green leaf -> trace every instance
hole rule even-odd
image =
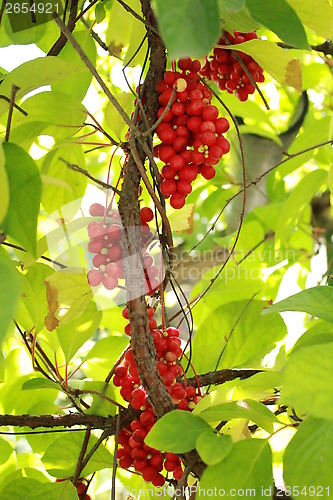
[[[81,101],[85,96],[92,80],[92,74],[81,59],[77,52],[70,43],[67,43],[56,58],[70,64],[74,71],[77,67],[81,69],[81,73],[79,78],[70,70],[66,81],[54,82],[51,85],[53,90],[75,96],[75,98]],[[96,62],[96,46],[95,42],[91,36],[89,30],[85,29],[81,31],[76,30],[73,34],[75,39],[84,51],[91,63],[95,66]]]
[[[285,450],[283,461],[284,480],[287,487],[294,488],[290,491],[295,493],[294,498],[296,497],[296,488],[299,489],[299,495],[297,492],[297,497],[304,498],[309,496],[310,491],[321,493],[319,496],[326,499],[331,498],[329,494],[329,489],[332,485],[332,476],[331,465],[333,461],[333,422],[325,420],[316,419],[309,417],[300,424],[296,433]]]
[[[35,489],[29,494],[24,498],[27,500],[44,500],[47,498],[54,500],[77,500],[78,497],[76,488],[74,486],[70,481],[66,481],[58,483],[57,482],[51,483],[50,482],[42,484]]]
[[[111,54],[113,54],[117,57],[124,58],[124,63],[128,64],[132,67],[138,65],[142,65],[147,48],[147,44],[145,41],[137,54],[137,49],[145,36],[146,32],[145,28],[142,22],[134,17],[131,12],[127,12],[119,2],[113,2],[112,6],[108,13],[107,21],[108,25],[105,35],[105,40]],[[139,0],[131,0],[130,7],[141,16],[141,4]]]
[[[329,322],[333,322],[333,310],[332,306],[333,302],[333,291],[332,287],[324,286],[319,286],[304,290],[277,303],[263,310],[262,314],[265,315],[278,312],[293,311],[305,312]]]
[[[212,431],[206,431],[200,434],[196,442],[196,448],[201,459],[208,465],[215,465],[226,457],[232,450],[233,444],[231,436],[218,434]]]
[[[220,24],[220,15],[217,0],[206,0],[203,2],[200,0],[184,0],[180,2],[177,0],[170,0],[166,2],[163,0],[155,0],[155,6],[158,24],[164,41],[168,50],[170,59],[176,59],[184,57],[199,57],[207,55],[216,43],[219,37],[221,29]]]
[[[242,32],[250,32],[256,30],[260,28],[260,24],[252,18],[248,9],[244,7],[239,11],[233,11],[226,7],[224,0],[219,0],[220,10],[220,18],[223,19],[223,28],[227,31],[231,33],[235,30]]]
[[[52,381],[45,378],[40,377],[36,377],[31,379],[24,382],[22,386],[22,390],[28,390],[49,389],[54,389],[58,391],[60,390],[60,389],[59,385]]]
[[[115,108],[111,102],[108,102],[104,114],[105,122],[107,125],[108,129],[111,134],[116,136],[119,140],[123,138],[124,133],[126,133],[128,126]],[[129,116],[133,107],[133,95],[130,93],[123,92],[117,95],[117,99],[119,103]]]
[[[276,341],[283,339],[287,332],[285,325],[277,315],[268,321],[262,322],[261,312],[266,302],[254,300],[248,305],[247,300],[228,303],[214,310],[199,327],[193,340],[193,364],[199,373],[204,373],[217,368],[231,368],[249,365],[250,360],[254,357],[258,358],[270,352],[274,348]]]
[[[82,168],[86,167],[82,146],[73,144],[60,147],[50,153],[46,156],[42,166],[42,174],[54,177],[66,183],[67,186],[51,184],[44,185],[42,199],[42,203],[46,211],[50,214],[59,209],[59,216],[62,216],[62,212],[66,209],[66,219],[73,217],[79,208],[81,199],[85,192],[87,185],[87,178],[83,175],[70,169],[63,160],[70,164],[75,164]],[[78,201],[72,205],[68,204],[74,201]]]
[[[9,442],[2,438],[0,438],[0,465],[4,464],[10,457],[14,450],[13,449]]]
[[[115,356],[115,361],[128,344],[128,338],[122,335],[110,335],[110,336],[100,339],[96,342],[92,348],[88,353],[85,360],[96,359],[112,359],[113,361],[113,356]]]
[[[53,268],[41,263],[36,263],[28,269],[26,274],[22,277],[24,293],[22,299],[19,304],[15,317],[17,321],[26,331],[30,331],[34,326],[38,333],[44,326],[44,319],[47,313],[47,307],[46,292],[44,280],[54,272]]]
[[[332,195],[333,193],[333,163],[332,163],[329,170],[328,175],[328,185]]]
[[[333,342],[309,346],[298,349],[295,353],[291,352],[283,372],[283,380],[281,400],[284,403],[293,407],[298,411],[304,412],[319,418],[325,418],[333,420],[333,401],[331,395],[331,390],[333,382],[333,367],[332,363],[333,349]]]
[[[84,437],[84,433],[79,435],[72,433],[69,435],[63,435],[53,441],[46,450],[41,460],[47,471],[51,475],[58,478],[67,478],[73,476],[82,446]],[[100,446],[94,454],[82,472],[82,478],[96,471],[111,467],[113,458],[108,449],[104,446]],[[86,452],[88,453],[97,441],[97,437],[91,434]]]
[[[310,48],[304,28],[297,14],[292,7],[288,4],[286,0],[267,0],[263,2],[260,0],[247,0],[246,5],[254,19],[275,33],[285,42],[301,49],[309,50]]]
[[[58,57],[48,56],[50,57],[40,57],[22,64],[11,72],[7,74],[1,84],[1,93],[10,99],[13,83],[20,88],[16,94],[16,100],[20,99],[29,92],[42,86],[68,79],[69,75],[78,81],[86,68],[81,65],[71,63],[71,62],[62,60]],[[4,100],[0,100],[0,117],[8,108],[8,103]]]
[[[274,428],[273,424],[279,422],[275,415],[263,404],[254,400],[247,399],[243,400],[235,401],[219,405],[215,405],[203,411],[199,414],[203,419],[212,422],[236,419],[246,419],[252,421],[265,430],[270,433],[274,433]]]
[[[66,361],[69,362],[81,346],[95,333],[102,318],[102,312],[97,310],[95,303],[91,302],[87,306],[84,312],[77,318],[64,325],[57,328],[56,331],[60,344],[65,355]]]
[[[248,439],[234,443],[233,448],[226,458],[216,465],[211,465],[206,468],[202,476],[200,483],[201,490],[206,491],[213,489],[224,491],[223,497],[234,496],[235,491],[241,490],[251,489],[251,496],[262,497],[262,489],[271,488],[273,484],[272,467],[272,456],[268,441],[259,439]]]
[[[251,56],[259,64],[278,82],[283,85],[288,85],[295,88],[299,92],[301,92],[302,86],[302,79],[300,62],[283,49],[279,47],[273,42],[265,40],[255,39],[241,44],[230,46],[226,46],[226,48],[243,52]]]
[[[323,183],[327,181],[327,171],[319,169],[311,172],[301,179],[291,193],[281,212],[275,236],[276,240],[276,244],[278,247],[289,239],[293,232],[304,211],[314,196],[319,190]]]
[[[262,400],[271,396],[275,389],[281,386],[281,372],[265,371],[267,372],[260,372],[246,379],[236,379],[225,383],[217,387],[198,402],[193,411],[194,414],[198,415],[206,409],[212,407],[232,401],[237,401],[243,399],[251,399]]]
[[[95,17],[97,24],[101,23],[105,18],[106,17],[106,13],[104,5],[102,3],[98,3],[95,8]]]
[[[11,236],[28,251],[33,254],[36,254],[37,221],[40,205],[42,186],[39,170],[31,157],[21,148],[15,144],[9,143],[4,143],[3,148],[5,156],[5,168],[7,173],[10,189],[10,205],[5,219],[2,224],[3,231]]]
[[[191,450],[195,448],[197,439],[202,432],[210,430],[212,429],[205,421],[189,412],[180,410],[175,410],[165,415],[159,420],[156,423],[145,438],[145,443],[153,448],[168,452],[177,453],[183,453]]]
[[[219,4],[221,8],[225,9],[231,12],[237,12],[241,10],[245,5],[245,0],[219,0]]]
[[[53,137],[59,140],[63,140],[75,134],[80,126],[85,120],[87,112],[85,108],[75,96],[53,91],[41,92],[25,100],[23,107],[29,116],[24,116],[20,113],[14,113],[11,128],[11,141],[23,145],[30,144],[36,137],[42,133]]]
[[[332,6],[328,0],[316,0],[315,8],[312,0],[288,0],[288,2],[294,9],[305,26],[310,28],[320,36],[329,39],[333,39],[333,10]]]
[[[35,479],[30,478],[26,477],[22,477],[20,478],[16,478],[14,481],[6,482],[4,487],[1,491],[0,495],[2,500],[11,500],[15,499],[26,498],[31,493],[36,490],[36,489],[41,483]]]
[[[298,340],[293,347],[292,352],[295,353],[299,349],[304,347],[308,347],[315,344],[323,344],[329,342],[333,342],[333,324],[321,321],[317,321],[315,325],[304,333],[302,335]]]
[[[22,288],[21,283],[20,276],[13,263],[6,251],[1,248],[0,251],[0,274],[1,278],[0,283],[0,343],[1,343],[12,320],[12,317],[16,309]]]
[[[85,412],[92,415],[98,415],[108,417],[111,415],[115,415],[117,411],[117,406],[112,403],[99,395],[100,394],[103,395],[115,401],[116,400],[115,387],[111,384],[106,385],[104,381],[96,381],[86,380],[83,385],[82,389],[89,391],[97,391],[99,394],[95,394],[91,394],[93,401],[90,408]]]
[[[65,271],[59,271],[49,276],[45,281],[49,315],[45,319],[45,324],[50,331],[54,330],[56,327],[64,325],[75,319],[80,317],[84,312],[92,297],[91,288],[87,280],[86,274],[77,273],[73,273]]]
[[[5,156],[3,150],[2,143],[0,143],[0,201],[1,199],[0,208],[0,225],[6,216],[9,204],[9,186],[8,179],[5,167]]]

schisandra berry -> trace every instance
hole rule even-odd
[[[185,205],[185,200],[192,190],[191,184],[200,173],[206,179],[212,179],[216,173],[212,166],[217,164],[223,155],[228,153],[230,145],[223,135],[229,128],[229,124],[226,118],[218,117],[218,109],[211,105],[212,93],[200,80],[199,73],[201,66],[200,61],[188,59],[178,61],[179,71],[167,71],[163,80],[158,83],[159,101],[161,106],[156,116],[161,117],[170,101],[175,87],[177,91],[173,98],[170,109],[165,115],[155,131],[162,143],[154,147],[154,153],[164,164],[161,170],[161,192],[165,198],[170,198],[170,203],[173,208],[180,209]]]
[[[138,419],[136,417],[130,424],[119,432],[119,448],[117,454],[120,467],[127,469],[133,467],[138,473],[142,474],[143,479],[150,482],[156,487],[162,487],[166,481],[162,471],[172,472],[174,479],[179,481],[183,474],[181,462],[177,455],[172,453],[163,453],[146,445],[144,441],[146,436],[157,420],[144,389],[139,378],[134,356],[131,348],[129,348],[122,361],[115,369],[115,374],[113,378],[113,384],[117,387],[121,387],[120,394],[134,409],[143,410]],[[182,368],[178,363],[182,354],[181,343],[178,329],[170,326],[163,331],[156,329],[157,323],[154,317],[155,309],[147,304],[147,312],[149,320],[149,327],[151,331],[158,358],[157,366],[160,374],[172,399],[179,409],[190,411],[200,398],[193,387],[187,387],[175,380],[182,374]],[[127,305],[123,310],[122,314],[125,319],[130,319]],[[125,326],[126,334],[130,334],[130,322]],[[146,256],[148,262],[151,256]]]
[[[234,93],[240,101],[246,101],[249,94],[254,94],[255,88],[251,80],[260,83],[264,81],[263,68],[250,56],[245,54],[239,50],[235,51],[226,48],[222,48],[218,46],[213,49],[213,54],[207,58],[204,67],[200,70],[200,74],[210,80],[214,80],[218,85],[220,90],[225,90],[229,93]],[[234,35],[224,32],[219,41],[219,45],[227,46],[227,44],[234,45],[258,38],[256,32],[242,33],[238,31],[234,31]],[[235,52],[241,60],[243,64],[251,75],[251,79],[235,56]]]
[[[87,229],[90,240],[88,244],[88,251],[94,255],[92,262],[94,269],[88,270],[87,277],[90,286],[95,287],[103,285],[106,290],[113,290],[117,288],[120,280],[124,278],[123,261],[123,251],[121,246],[122,230],[119,213],[115,210],[104,207],[100,204],[94,203],[90,206],[89,213],[100,220],[90,222]],[[152,236],[148,223],[153,220],[154,216],[153,211],[148,207],[143,207],[140,211],[140,219],[141,223],[140,232],[142,243],[142,255],[145,268],[143,270],[146,276],[146,281],[147,293],[154,293],[160,284],[156,278],[159,274],[158,269],[154,264],[153,260],[146,251],[146,243]]]

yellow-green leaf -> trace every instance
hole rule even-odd
[[[169,217],[169,221],[171,225],[172,229],[178,233],[186,232],[191,235],[193,228],[193,217],[195,204],[187,204],[180,210],[174,210]]]
[[[110,101],[108,103],[105,109],[105,120],[107,127],[111,134],[115,134],[119,140],[124,138],[123,135],[127,130],[128,126]],[[130,93],[123,92],[117,95],[117,99],[119,103],[128,115],[130,114],[133,108],[133,95]]]
[[[19,87],[16,98],[18,100],[31,91],[42,86],[61,81],[70,77],[76,77],[87,70],[83,65],[79,65],[50,56],[51,57],[43,57],[32,60],[22,64],[5,76],[1,84],[1,93],[10,99],[13,84]],[[0,100],[0,115],[8,109],[8,103],[4,100]]]
[[[310,28],[319,35],[328,39],[333,39],[333,9],[329,1],[330,0],[316,0],[315,4],[313,0],[288,0],[288,2],[293,8],[305,26]]]
[[[64,271],[55,273],[49,276],[45,281],[48,305],[48,314],[45,318],[45,326],[51,331],[57,327],[67,324],[68,322],[77,318],[82,314],[92,297],[91,288],[87,280],[86,274],[68,272]]]

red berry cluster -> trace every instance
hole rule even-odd
[[[199,73],[206,78],[215,80],[221,90],[227,90],[228,93],[234,93],[240,101],[246,101],[249,94],[254,94],[255,88],[242,66],[235,56],[235,52],[237,53],[255,82],[264,82],[263,69],[252,57],[239,51],[215,47],[213,50],[213,55],[206,59],[206,63]],[[225,32],[219,41],[219,45],[227,45],[226,39],[233,45],[242,43],[254,39],[258,38],[256,32],[242,33],[234,30],[234,36],[229,33]]]
[[[90,216],[103,218],[100,222],[93,221],[88,224],[88,234],[90,241],[88,244],[88,251],[95,255],[92,260],[94,268],[88,271],[87,275],[89,284],[94,287],[98,286],[102,284],[108,290],[114,290],[118,285],[119,279],[124,279],[124,273],[122,260],[123,256],[122,248],[120,243],[122,236],[122,227],[119,212],[113,209],[107,209],[100,204],[95,203],[90,206],[89,210]],[[144,245],[152,235],[148,223],[153,220],[154,215],[151,209],[147,207],[143,207],[140,211],[140,215],[141,225],[140,230],[143,247],[143,257],[144,271],[146,278],[146,292],[150,294],[160,285],[156,278],[159,272],[154,263],[153,259],[147,252]]]
[[[200,80],[199,72],[202,66],[198,60],[184,59],[178,62],[179,71],[166,71],[163,80],[158,83],[159,101],[161,106],[158,111],[158,119],[164,113],[167,105],[171,98],[175,87],[177,90],[173,98],[171,109],[167,111],[156,131],[161,143],[154,148],[154,153],[164,164],[161,173],[162,180],[161,187],[162,194],[168,199],[171,195],[170,203],[173,208],[179,209],[184,206],[186,197],[192,190],[191,184],[196,178],[199,173],[206,179],[212,179],[216,173],[213,166],[217,164],[223,155],[229,152],[230,145],[223,135],[229,128],[229,124],[226,118],[218,117],[218,107],[211,105],[212,93]]]
[[[183,473],[180,460],[174,453],[163,453],[150,447],[144,443],[144,439],[157,420],[149,403],[147,395],[141,383],[131,347],[126,353],[122,363],[116,367],[113,382],[116,387],[121,387],[120,394],[135,409],[143,411],[138,419],[133,420],[130,425],[121,430],[119,437],[119,444],[123,447],[118,450],[119,465],[127,469],[133,466],[136,471],[140,472],[145,480],[152,482],[154,486],[163,486],[165,479],[161,473],[163,468],[169,472],[173,472],[173,477],[179,481]],[[159,373],[173,401],[179,409],[191,411],[201,398],[192,386],[186,387],[181,383],[175,380],[183,373],[179,361],[182,354],[181,342],[177,328],[170,327],[163,331],[156,329],[157,323],[154,317],[155,309],[149,306],[147,310],[149,321],[149,327],[152,334],[157,353]],[[125,326],[125,334],[131,335],[130,322]],[[123,311],[123,316],[128,319],[128,311],[126,306]]]

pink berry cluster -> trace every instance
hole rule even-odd
[[[161,192],[166,198],[170,197],[170,203],[173,208],[179,209],[184,206],[186,197],[192,190],[191,184],[197,177],[199,173],[207,180],[212,179],[216,173],[213,166],[217,164],[223,155],[229,152],[231,146],[223,134],[229,129],[228,119],[219,116],[218,108],[211,104],[212,93],[200,80],[199,72],[201,68],[200,61],[188,59],[178,61],[179,71],[166,71],[163,80],[158,83],[157,88],[160,106],[157,115],[159,119],[164,112],[175,89],[177,90],[172,101],[171,109],[167,111],[156,131],[161,143],[154,148],[154,153],[164,164],[161,173]]]
[[[235,56],[235,52],[237,53],[255,82],[264,82],[263,68],[250,56],[241,52],[223,48],[215,47],[213,50],[213,55],[208,57],[204,66],[200,71],[200,74],[210,80],[215,80],[221,90],[227,90],[228,93],[234,93],[240,101],[246,101],[249,94],[254,94],[255,88],[242,66]],[[227,45],[226,39],[233,45],[241,43],[258,38],[256,32],[242,33],[234,30],[234,35],[225,32],[219,41],[219,45]]]
[[[144,480],[152,482],[153,486],[160,487],[164,485],[165,477],[160,473],[164,470],[173,473],[173,477],[178,481],[181,479],[183,472],[180,459],[174,453],[163,453],[148,446],[144,442],[146,436],[157,420],[140,380],[133,354],[131,347],[126,353],[124,359],[116,368],[113,383],[116,387],[120,387],[120,394],[134,409],[142,411],[139,418],[134,420],[126,427],[120,431],[119,440],[120,447],[118,451],[119,465],[124,468],[132,467],[143,476]],[[187,386],[175,380],[183,373],[179,361],[182,354],[181,343],[178,329],[171,327],[167,328],[163,331],[157,329],[157,323],[154,317],[155,309],[148,305],[147,310],[149,321],[149,326],[154,342],[157,353],[159,373],[173,401],[178,409],[191,411],[201,398],[194,387]],[[130,336],[131,332],[130,323],[125,326],[125,333]],[[128,319],[128,310],[126,306],[123,311],[123,316]]]
[[[101,218],[101,221],[93,221],[88,224],[88,235],[90,240],[88,244],[88,251],[94,255],[92,261],[94,268],[88,271],[87,275],[89,284],[94,288],[102,284],[107,290],[112,290],[116,288],[120,279],[124,279],[123,261],[123,253],[121,245],[122,229],[119,212],[114,209],[107,209],[102,205],[98,203],[94,203],[89,207],[89,212],[92,217]],[[154,264],[153,258],[148,254],[145,244],[152,235],[148,223],[153,220],[154,216],[152,210],[148,207],[143,207],[140,211],[140,218],[141,224],[140,228],[141,238],[143,244],[142,257],[146,282],[146,293],[151,294],[158,288],[159,283],[156,278],[159,272],[157,267]]]

